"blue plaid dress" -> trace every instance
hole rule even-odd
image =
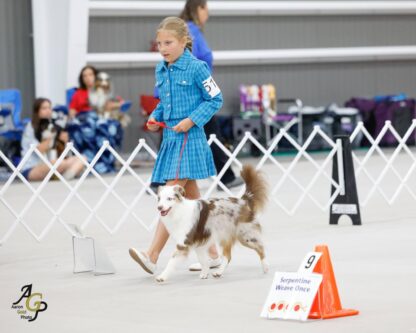
[[[196,124],[188,131],[188,139],[180,162],[179,179],[203,179],[215,175],[216,171],[211,150],[207,142],[203,127],[221,107],[223,103],[222,94],[212,77],[209,69],[206,63],[197,59],[186,49],[176,62],[168,67],[166,61],[161,61],[156,67],[155,73],[156,79],[156,86],[159,92],[160,102],[150,117],[154,118],[158,121],[163,121],[171,128],[184,119],[189,118]],[[163,183],[176,178],[180,153],[184,140],[184,133],[177,133],[170,129],[164,129],[162,143],[155,164],[152,176],[152,182]]]

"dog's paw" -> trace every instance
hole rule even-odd
[[[217,270],[213,272],[212,275],[214,278],[219,278],[221,277],[223,272],[219,270]]]
[[[165,282],[167,278],[165,276],[161,275],[160,275],[156,277],[156,281],[160,283],[161,283]]]
[[[201,272],[199,276],[200,279],[207,279],[208,277],[208,273],[203,273]]]
[[[266,261],[268,260],[263,259],[262,262],[262,267],[264,274],[267,274],[269,271],[270,266],[268,262]]]

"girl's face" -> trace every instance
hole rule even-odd
[[[208,4],[205,4],[205,6],[199,6],[197,9],[198,20],[199,20],[201,27],[203,27],[208,20],[209,17]]]
[[[84,83],[88,89],[93,88],[95,83],[95,76],[94,72],[91,68],[87,68],[83,71],[82,75],[82,79]]]
[[[156,39],[157,45],[160,53],[163,57],[169,64],[173,64],[183,53],[185,48],[186,42],[186,38],[179,40],[174,33],[168,30],[162,30],[157,33]]]
[[[52,110],[51,105],[48,101],[44,101],[41,105],[39,109],[39,110],[38,114],[40,119],[50,119],[52,116]]]

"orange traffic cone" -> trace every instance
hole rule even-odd
[[[308,318],[313,319],[327,319],[346,316],[357,315],[359,311],[351,309],[343,309],[340,300],[337,288],[335,277],[333,270],[328,248],[326,245],[319,245],[315,247],[315,252],[321,252],[322,255],[314,269],[314,273],[322,274],[323,278],[320,287],[316,296],[309,315]]]

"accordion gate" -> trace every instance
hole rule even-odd
[[[132,169],[131,163],[139,153],[145,152],[155,159],[157,155],[146,143],[144,139],[140,139],[137,146],[125,161],[106,141],[91,162],[85,162],[85,169],[79,179],[69,182],[56,170],[59,165],[70,152],[81,159],[81,154],[69,143],[60,157],[53,166],[33,145],[16,168],[0,150],[0,157],[12,171],[11,175],[0,188],[0,205],[8,211],[15,221],[2,217],[1,222],[7,224],[6,232],[0,235],[0,244],[5,243],[13,233],[18,225],[22,226],[39,242],[48,234],[54,224],[60,222],[70,234],[75,235],[68,221],[64,220],[62,213],[68,206],[73,198],[77,199],[89,213],[80,226],[81,232],[95,219],[111,234],[116,233],[125,222],[134,220],[140,223],[146,231],[150,231],[158,221],[157,213],[149,226],[133,211],[148,190],[152,197],[156,201],[157,195],[149,189],[150,178],[144,179]],[[240,170],[243,164],[237,157],[246,144],[254,145],[263,155],[255,161],[257,170],[262,170],[267,161],[282,174],[277,182],[271,185],[270,199],[289,215],[295,214],[307,199],[323,211],[327,210],[337,195],[343,191],[343,183],[337,184],[327,170],[332,164],[332,159],[340,152],[341,146],[326,135],[317,125],[302,146],[287,132],[283,129],[276,135],[268,147],[264,147],[248,131],[232,152],[228,150],[215,135],[210,135],[209,145],[217,145],[228,157],[228,161],[218,175],[210,178],[210,184],[203,194],[203,198],[208,198],[218,185],[229,195],[234,195],[220,180],[226,170],[233,162]],[[358,188],[360,184],[358,177],[365,177],[371,185],[366,195],[359,194],[360,206],[365,207],[377,192],[390,206],[395,202],[402,191],[406,190],[415,201],[416,195],[410,178],[415,174],[416,163],[415,152],[405,143],[415,136],[416,120],[414,120],[402,138],[388,120],[376,139],[372,137],[364,127],[363,123],[359,123],[349,138],[352,143],[359,135],[368,139],[370,146],[361,159],[354,151],[353,156]],[[32,154],[37,154],[51,169],[42,182],[36,188],[21,175],[22,167]],[[70,192],[56,210],[53,208],[41,194],[54,174]],[[27,213],[36,200],[40,201],[52,216],[40,234],[35,233],[28,223]],[[93,167],[105,151],[109,151],[122,166],[109,183]],[[98,214],[105,201],[111,194],[123,208],[122,216],[113,227],[109,227]],[[10,203],[6,195],[15,179],[19,179],[31,192],[30,198],[18,212]],[[94,205],[89,204],[79,192],[79,188],[86,180],[88,175],[94,177],[104,186],[105,190]],[[125,173],[129,173],[142,187],[128,204],[114,189]],[[282,163],[273,153],[282,139],[290,143],[295,151],[295,156],[290,163]],[[317,161],[307,149],[312,140],[319,135],[330,147],[321,161]],[[301,193],[294,204],[289,206],[280,200],[277,195],[282,192],[287,181],[292,182]],[[296,177],[294,170],[302,158],[313,166],[314,174],[305,186]],[[325,189],[329,195],[325,203],[320,202],[314,195],[311,190],[319,179],[324,179],[328,185]],[[381,139],[389,130],[399,142],[389,155],[380,147]],[[383,160],[382,171],[376,176],[372,175],[367,166],[376,153]],[[390,173],[396,177],[394,194],[389,196],[381,185]],[[400,172],[393,163],[402,155],[410,160],[411,165],[406,172]],[[336,189],[330,197],[330,184]],[[241,189],[237,196],[241,196],[245,189]]]

